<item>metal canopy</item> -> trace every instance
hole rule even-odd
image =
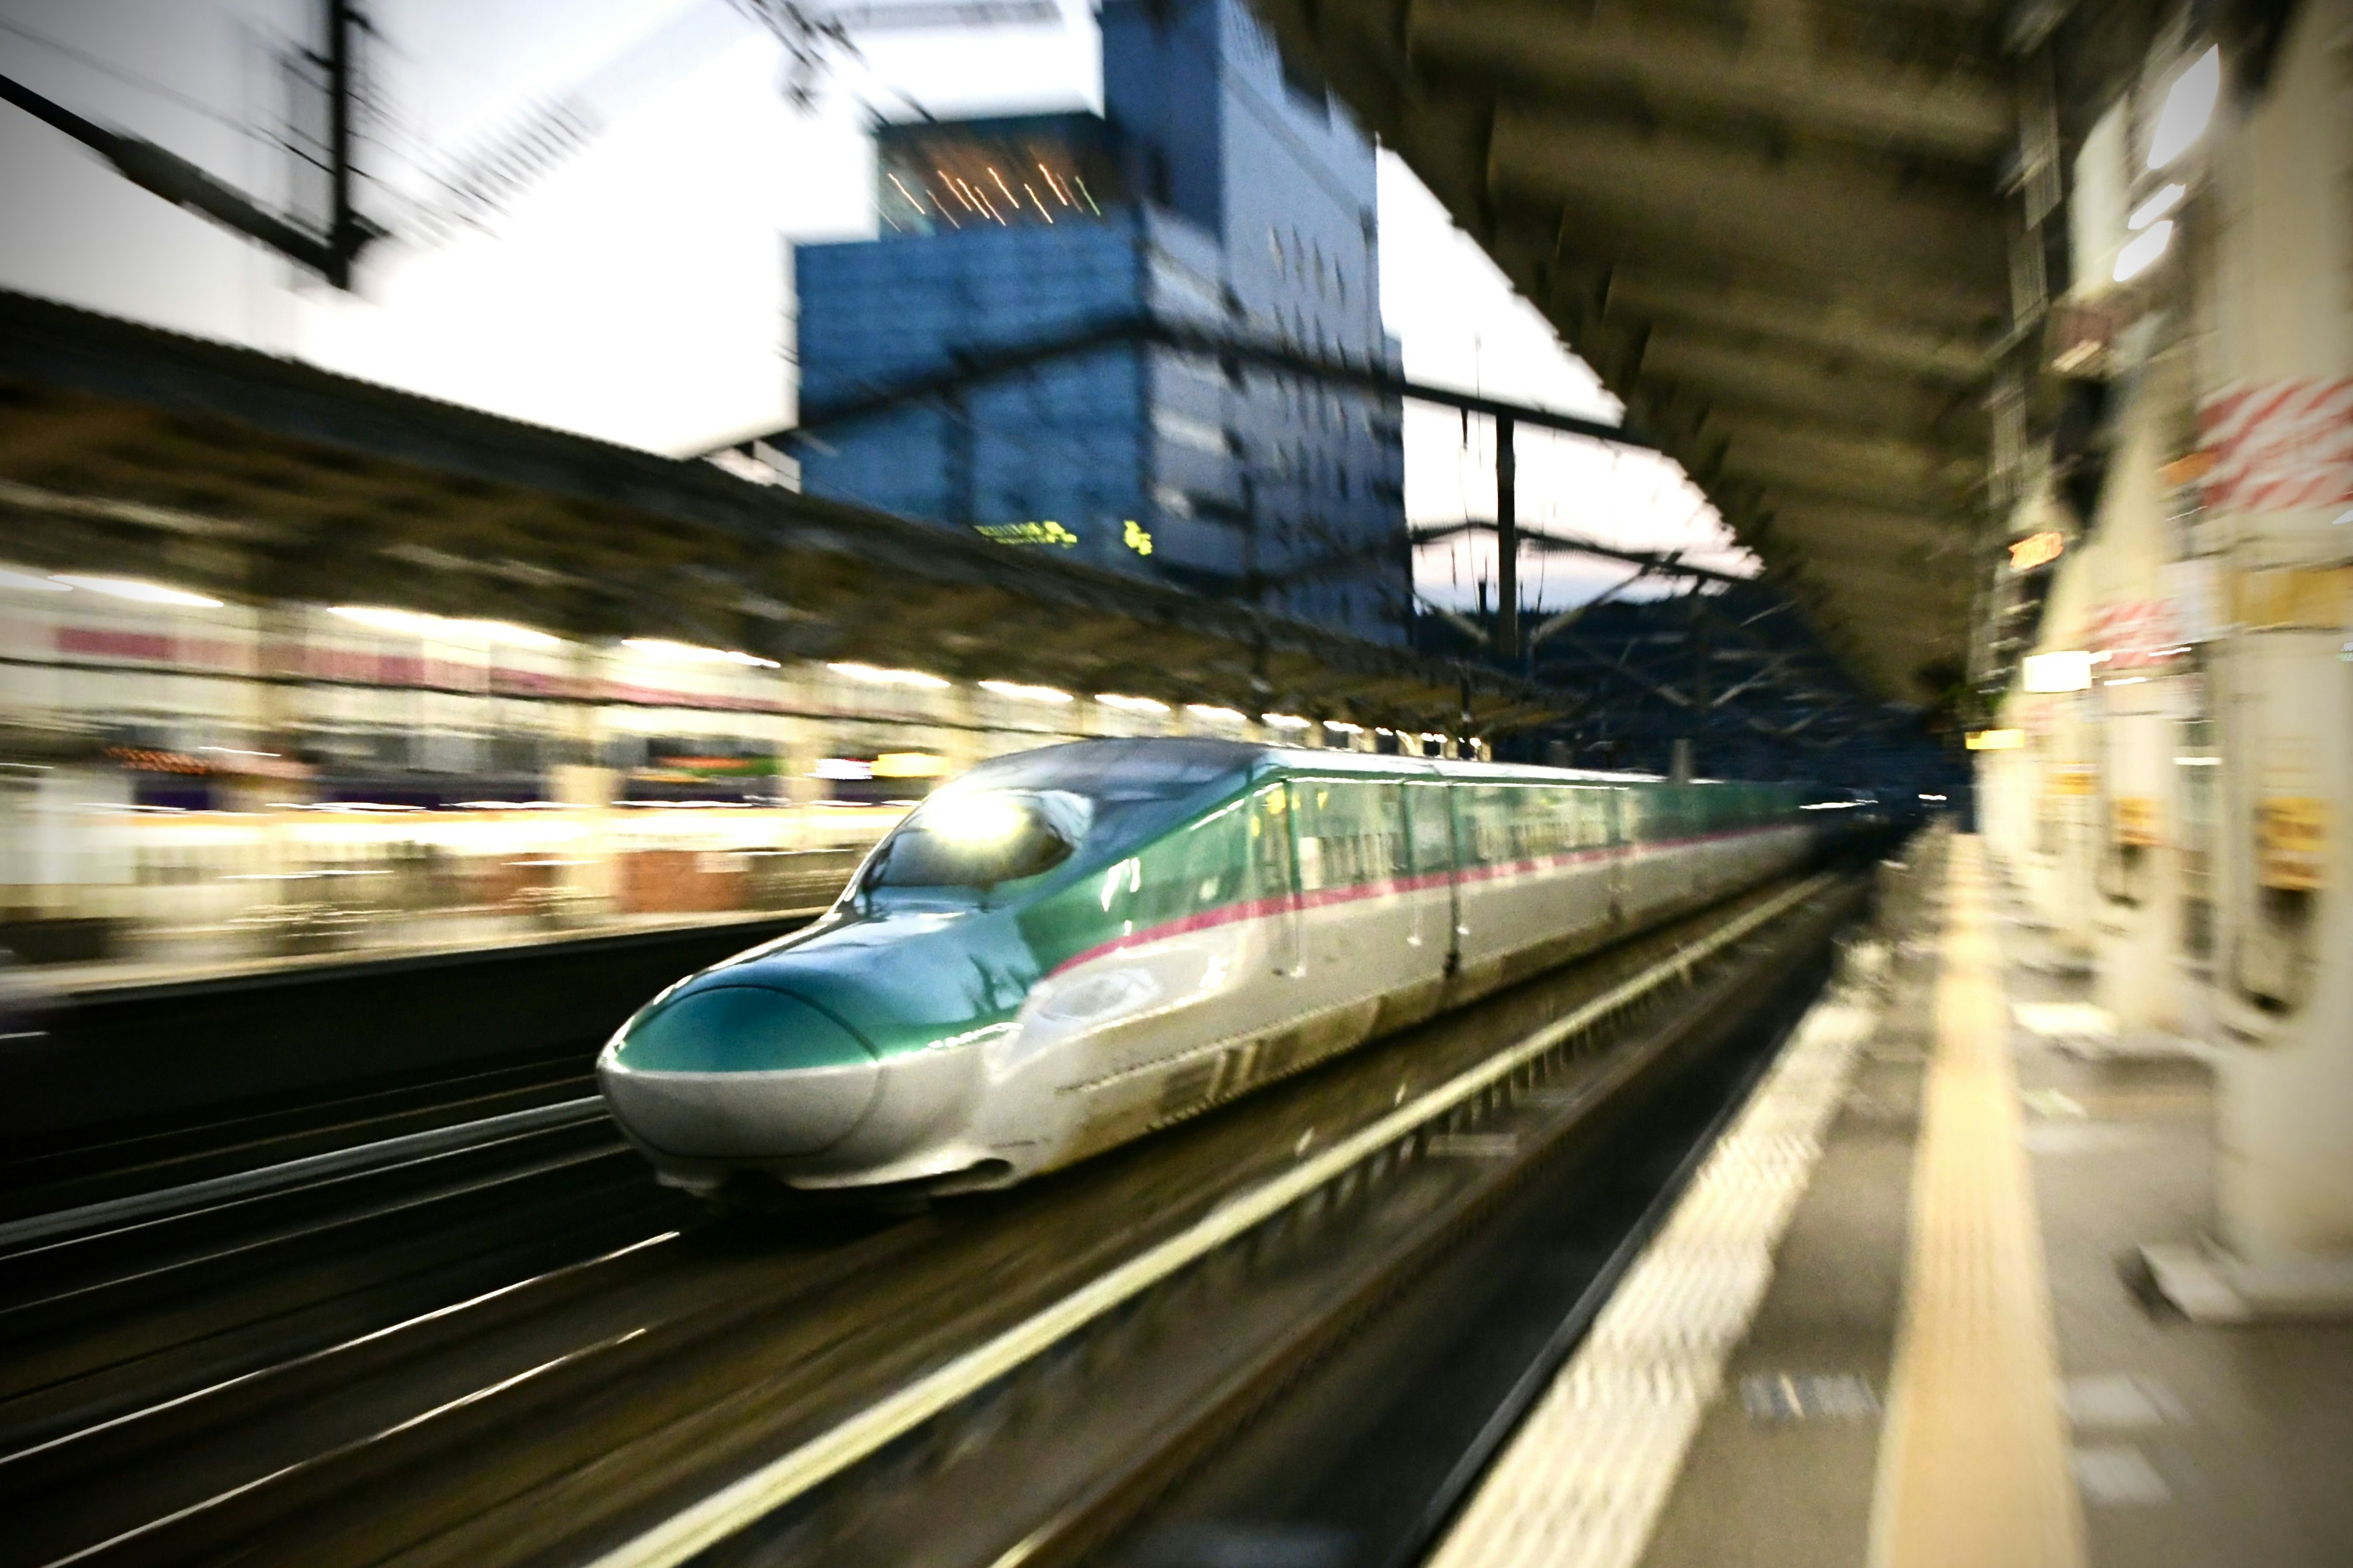
[[[892,516],[744,481],[709,463],[645,454],[337,376],[279,359],[0,292],[0,556],[34,566],[148,575],[248,600],[385,603],[436,613],[519,620],[577,636],[663,636],[783,657],[849,658],[938,671],[1313,713],[1418,730],[1501,731],[1568,710],[1574,699],[1528,683]]]
[[[1860,676],[1888,698],[1920,700],[1963,659],[1978,533],[1988,511],[1989,384],[2013,318],[2010,236],[2015,222],[2000,173],[2019,144],[2018,100],[1995,0],[1648,0],[1638,5],[1533,0],[1251,0],[1289,55],[1317,68],[1346,104],[1405,161],[1628,406],[1628,417],[1681,462],[1780,584],[1803,601]]]

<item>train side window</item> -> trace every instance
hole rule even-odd
[[[1246,820],[1250,897],[1259,899],[1288,897],[1296,890],[1287,786],[1280,782],[1259,788],[1251,796]]]
[[[1245,898],[1250,861],[1245,842],[1247,802],[1233,804],[1190,826],[1180,841],[1181,860],[1175,865],[1171,880],[1176,888],[1169,914],[1205,912]]]
[[[1403,797],[1407,811],[1411,870],[1423,873],[1451,869],[1455,859],[1448,784],[1416,782],[1403,786]]]
[[[1368,781],[1329,779],[1299,782],[1294,787],[1300,881],[1303,890],[1354,886],[1386,879],[1398,869],[1403,837],[1395,785]]]

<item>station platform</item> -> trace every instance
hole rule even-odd
[[[803,922],[823,912],[822,903],[806,907],[744,911],[604,915],[574,922],[536,926],[510,917],[493,916],[385,924],[361,940],[312,952],[264,953],[227,941],[179,942],[166,954],[147,953],[90,962],[45,964],[20,972],[19,981],[61,995],[91,996],[145,987],[195,985],[325,971],[368,963],[560,948],[606,938],[743,931],[747,943],[782,922]]]
[[[2353,1558],[2353,1323],[2192,1324],[2157,1300],[2136,1266],[2143,1244],[2191,1241],[2208,1227],[2213,1161],[2212,1068],[2195,1052],[2086,1053],[2066,1032],[2029,1026],[2087,1005],[2088,981],[2048,964],[1976,837],[1938,833],[1915,843],[1882,928],[1876,1009],[1847,1045],[1810,1020],[1694,1181],[1596,1326],[1465,1507],[1434,1560],[1440,1568],[1657,1568],[1704,1563],[1715,1568],[2340,1568]]]

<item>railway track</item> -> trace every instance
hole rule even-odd
[[[610,1243],[525,1268],[519,1245],[474,1255],[504,1278],[296,1348],[104,1405],[89,1401],[31,1426],[0,1405],[0,1503],[16,1521],[0,1554],[6,1563],[137,1562],[680,1563],[693,1559],[890,1561],[895,1528],[935,1531],[949,1516],[986,1522],[923,1538],[933,1561],[1070,1561],[1116,1537],[1208,1449],[1549,1173],[1570,1167],[1699,1045],[1707,1021],[1820,945],[1854,897],[1851,882],[1827,877],[1754,895],[1146,1142],[1004,1194],[976,1194],[909,1217],[821,1208],[769,1224],[691,1225],[649,1215]],[[534,1213],[609,1213],[643,1173],[594,1188],[598,1155],[582,1146],[527,1178],[575,1194]]]

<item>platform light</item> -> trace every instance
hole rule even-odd
[[[2060,693],[2087,689],[2092,682],[2093,654],[2083,650],[2065,650],[2029,656],[2024,659],[2021,671],[2023,689],[2030,693]]]
[[[1096,702],[1113,708],[1131,711],[1165,713],[1169,711],[1169,704],[1153,698],[1113,693],[1096,693],[1094,699]]]
[[[945,679],[922,671],[882,668],[857,662],[829,662],[827,668],[834,673],[869,684],[897,685],[933,689],[947,689],[952,683]]]
[[[866,760],[837,757],[818,759],[812,769],[812,776],[820,779],[837,781],[866,781],[875,777],[874,763]]]
[[[2175,226],[2171,219],[2158,221],[2129,241],[2119,250],[2112,272],[2113,279],[2119,284],[2126,282],[2145,272],[2161,259],[2167,249]]]
[[[2009,728],[1978,730],[1968,731],[1964,740],[1967,749],[1972,751],[2002,751],[2022,749],[2025,739],[2023,730]]]
[[[946,760],[939,754],[921,752],[896,752],[880,753],[871,765],[871,776],[877,779],[934,778],[943,776],[948,770]]]
[[[557,646],[564,640],[550,633],[506,622],[447,617],[384,606],[347,605],[329,606],[329,614],[375,629],[421,637],[468,638],[542,647]]]
[[[977,683],[984,689],[1010,700],[1050,704],[1066,704],[1074,700],[1072,693],[1051,687],[994,679],[983,679]]]
[[[781,668],[778,661],[738,650],[727,650],[656,638],[633,637],[622,639],[621,646],[641,654],[671,662],[727,664],[753,668]]]
[[[2139,232],[2171,213],[2187,194],[2186,187],[2178,182],[2166,184],[2135,209],[2128,217],[2126,226],[2129,231]]]
[[[44,576],[0,567],[0,590],[47,593],[69,593],[73,591],[70,584]]]
[[[1354,722],[1335,720],[1324,720],[1324,727],[1327,731],[1346,734],[1362,733],[1363,727]]]
[[[2221,766],[2221,758],[2216,756],[2176,755],[2173,760],[2176,766]]]
[[[1268,712],[1261,714],[1261,721],[1271,728],[1288,731],[1303,731],[1310,727],[1314,721],[1306,717],[1293,714]]]
[[[191,608],[221,608],[224,602],[207,595],[142,580],[109,576],[56,574],[50,580],[69,589],[81,589],[137,603]]]
[[[1187,710],[1197,717],[1212,722],[1231,723],[1240,723],[1246,721],[1246,716],[1238,710],[1229,708],[1206,703],[1192,703],[1187,705]]]
[[[2218,100],[2221,79],[2219,47],[2210,46],[2175,78],[2167,91],[2155,122],[2147,165],[2152,172],[2165,168],[2195,145],[2207,130]]]

